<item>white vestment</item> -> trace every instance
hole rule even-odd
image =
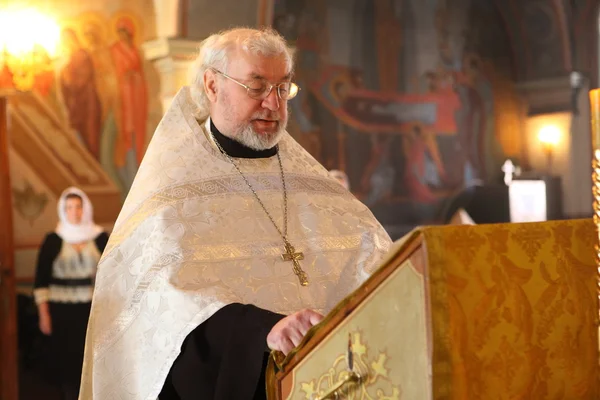
[[[280,314],[289,314],[308,307],[325,313],[365,280],[377,267],[391,244],[390,238],[368,209],[330,176],[327,171],[286,133],[279,145],[288,193],[288,239],[297,250],[305,253],[301,266],[308,276],[309,286],[301,287],[290,262],[282,259],[284,248],[283,240],[239,174],[209,138],[205,128],[194,119],[188,87],[180,90],[155,132],[99,265],[87,337],[80,400],[129,400],[156,399],[187,335],[225,305],[233,303],[251,304]],[[283,192],[277,156],[263,159],[235,159],[281,230],[283,226]]]

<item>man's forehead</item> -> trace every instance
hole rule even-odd
[[[234,53],[230,61],[230,74],[235,74],[241,78],[250,79],[281,80],[290,78],[291,73],[288,61],[284,54],[271,57],[267,57],[259,55],[249,54],[243,51],[239,51]]]

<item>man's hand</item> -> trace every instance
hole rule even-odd
[[[51,335],[52,333],[52,327],[51,318],[48,312],[44,313],[40,313],[39,320],[39,327],[41,331],[44,335]]]
[[[286,355],[299,344],[309,329],[318,323],[323,319],[323,315],[309,309],[304,309],[286,317],[279,321],[271,330],[267,337],[267,344],[271,350],[277,350],[282,352]]]

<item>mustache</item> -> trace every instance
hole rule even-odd
[[[268,114],[264,114],[258,115],[253,116],[252,120],[260,120],[279,121],[281,118],[279,114],[280,113],[272,113]]]
[[[275,111],[267,110],[263,110],[259,112],[258,112],[252,116],[251,120],[268,120],[280,122],[285,120],[286,119],[282,118],[281,112],[282,114],[281,110]],[[289,103],[286,108],[286,110],[289,117],[291,111],[290,108]]]

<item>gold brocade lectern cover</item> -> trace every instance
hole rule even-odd
[[[594,259],[595,229],[591,219],[540,223],[429,227],[416,230],[395,244],[387,260],[371,278],[330,313],[323,322],[311,330],[301,345],[285,359],[269,365],[267,380],[269,399],[321,399],[335,386],[340,399],[492,399],[496,400],[533,399],[600,399],[599,382],[597,269]]]

